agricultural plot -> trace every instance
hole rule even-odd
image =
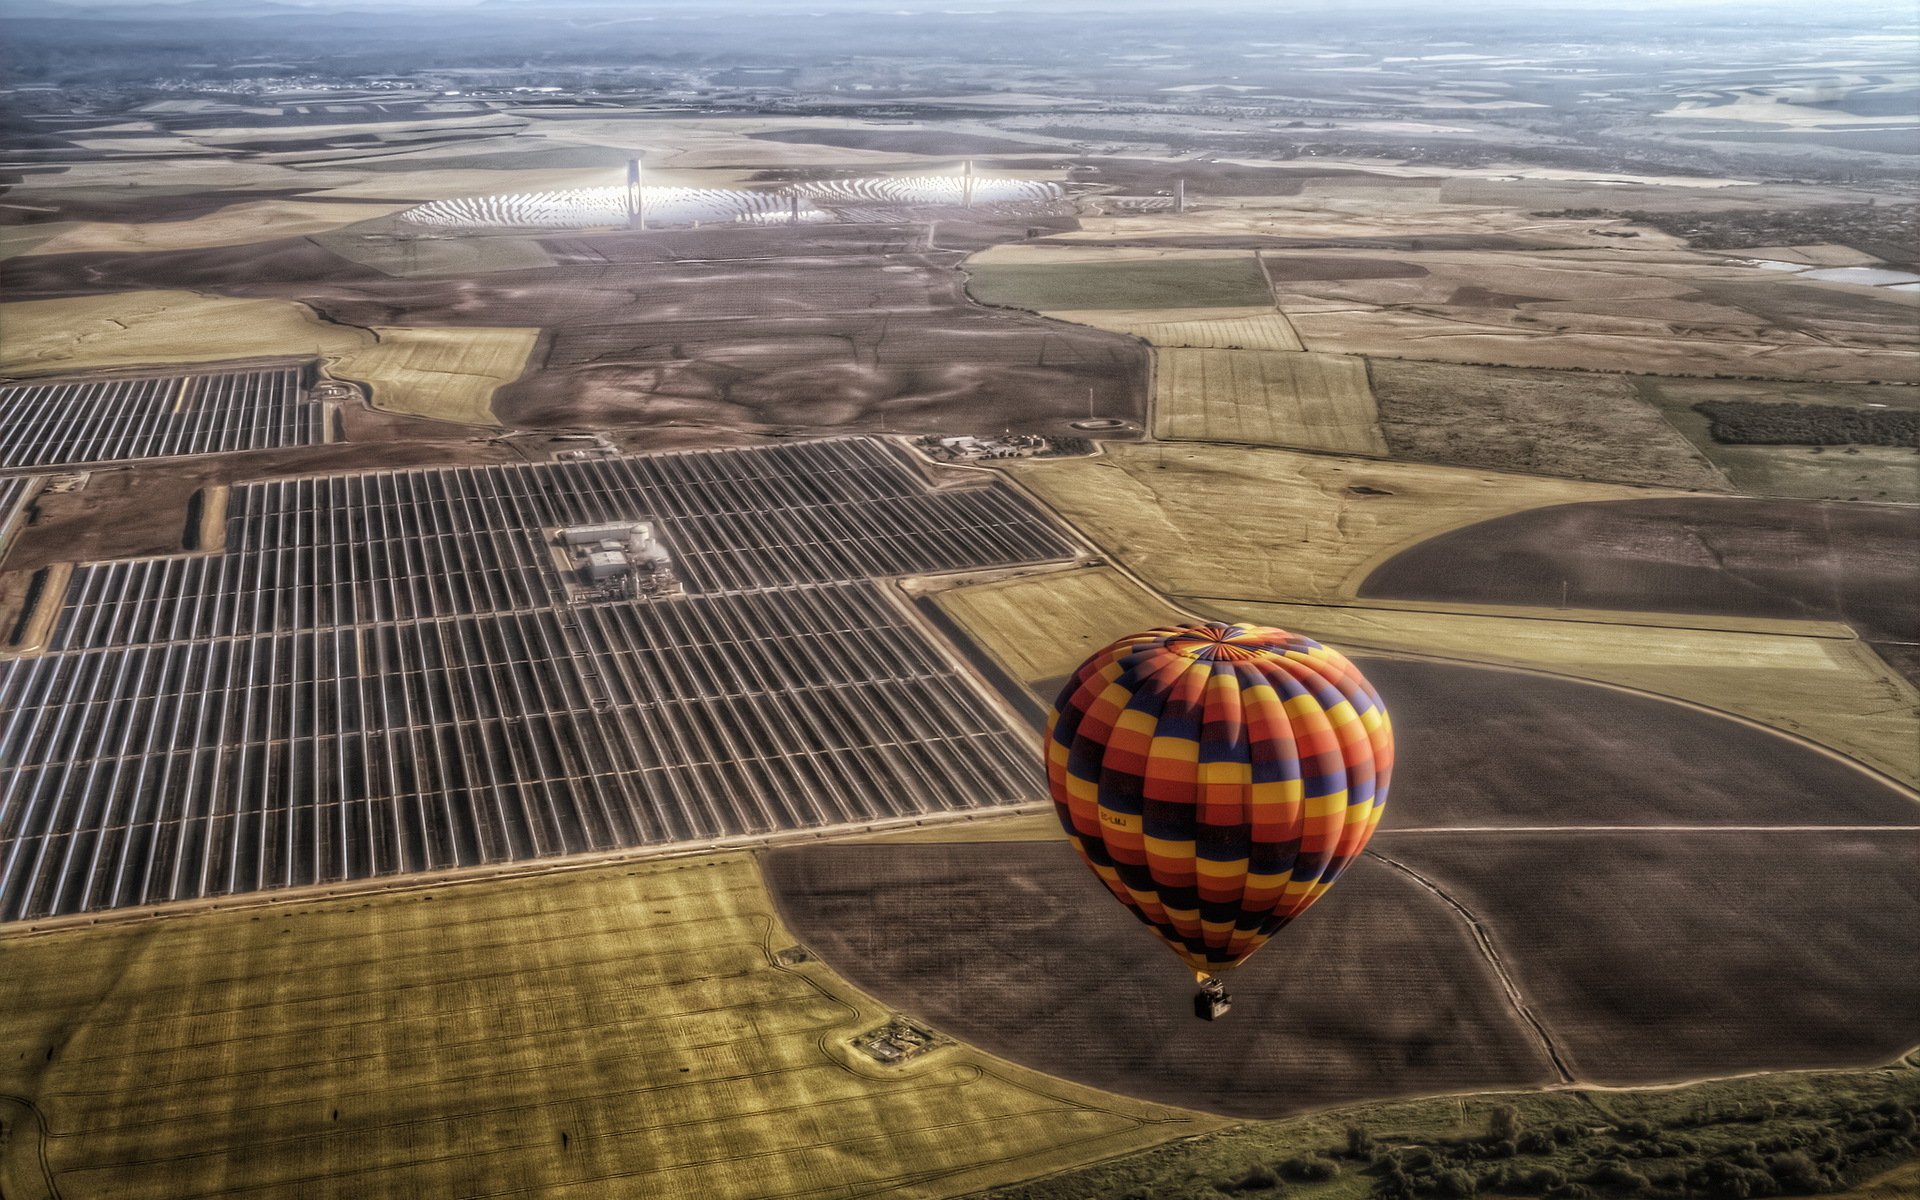
[[[1370,363],[1373,394],[1379,405],[1380,426],[1394,457],[1475,467],[1494,467],[1540,474],[1720,491],[1728,485],[1712,463],[1655,408],[1645,403],[1632,381],[1589,373],[1518,370],[1382,359]]]
[[[1569,505],[1522,513],[1457,529],[1396,554],[1365,578],[1362,596],[1487,604],[1510,604],[1835,620],[1851,624],[1869,641],[1920,642],[1920,598],[1912,588],[1914,523],[1911,511],[1898,506],[1723,498],[1672,498],[1627,503]]]
[[[1022,683],[1034,684],[1067,676],[1089,655],[1122,636],[1182,621],[1178,614],[1109,566],[973,585],[937,593],[935,602],[970,637]]]
[[[1920,694],[1873,651],[1840,628],[1797,622],[1798,630],[1747,631],[1656,626],[1643,619],[1611,624],[1606,613],[1531,613],[1523,617],[1379,607],[1251,604],[1240,602],[1211,615],[1226,619],[1255,621],[1297,631],[1347,649],[1404,650],[1456,659],[1527,667],[1673,697],[1739,715],[1820,742],[1914,786],[1920,786],[1920,745],[1913,733],[1920,716]]]
[[[399,204],[321,202],[275,199],[229,205],[210,213],[182,220],[135,223],[109,222],[82,222],[65,226],[33,250],[35,254],[114,253],[146,252],[255,243],[265,240],[319,234],[393,213]]]
[[[1062,839],[1046,842],[809,847],[775,850],[765,860],[766,879],[787,929],[862,990],[980,1048],[1054,1075],[1114,1092],[1241,1117],[1268,1118],[1350,1100],[1430,1092],[1549,1084],[1558,1076],[1534,1033],[1506,1002],[1495,972],[1477,952],[1471,933],[1440,900],[1381,863],[1360,860],[1315,910],[1233,974],[1235,1011],[1219,1025],[1191,1019],[1192,974],[1115,902]]]
[[[0,372],[23,375],[181,363],[343,352],[372,344],[370,333],[317,319],[305,305],[286,301],[230,299],[164,289],[0,304],[0,327],[7,331],[0,343]]]
[[[0,470],[16,470],[232,452],[317,444],[326,440],[327,407],[309,397],[303,366],[268,369],[168,376],[50,380],[0,387]]]
[[[1576,1076],[1598,1083],[1625,1085],[1759,1070],[1878,1064],[1895,1058],[1920,1039],[1920,976],[1904,968],[1920,953],[1920,907],[1908,883],[1920,861],[1920,827],[1888,832],[1778,830],[1734,835],[1668,829],[1580,833],[1503,833],[1497,836],[1407,835],[1382,839],[1383,852],[1434,882],[1482,921],[1495,948]]]
[[[1714,712],[1575,680],[1481,666],[1378,657],[1354,654],[1394,714],[1398,754],[1389,823],[1394,829],[1613,826],[1732,828],[1747,826],[1903,826],[1920,824],[1920,810],[1911,793],[1840,758]]]
[[[1102,890],[1064,841],[785,847],[768,855],[767,877],[788,927],[863,989],[997,1054],[1112,1091],[1262,1118],[1354,1099],[1544,1083],[1653,1083],[1758,1070],[1881,1063],[1914,1043],[1919,992],[1905,964],[1916,951],[1920,909],[1902,882],[1920,858],[1920,820],[1907,805],[1892,826],[1862,831],[1769,803],[1724,826],[1642,808],[1585,809],[1663,785],[1606,741],[1611,711],[1532,754],[1512,736],[1540,714],[1530,706],[1518,720],[1476,704],[1474,713],[1435,736],[1468,734],[1479,757],[1397,777],[1387,819],[1369,851],[1326,899],[1230,977],[1236,1011],[1222,1027],[1187,1020],[1188,974]],[[1478,781],[1455,799],[1488,801],[1466,825],[1423,826],[1416,815],[1444,769]],[[1445,715],[1443,707],[1376,658],[1365,667],[1416,728]],[[1588,779],[1532,774],[1569,743],[1590,748]],[[1253,1045],[1230,1031],[1244,1017],[1264,1031]],[[1775,788],[1772,799],[1805,801],[1790,785]],[[1746,780],[1723,780],[1735,805]],[[1434,746],[1421,742],[1406,757],[1414,765]],[[965,911],[964,923],[931,916]],[[1486,775],[1488,761],[1514,766]]]
[[[333,374],[370,383],[372,406],[388,411],[472,425],[498,425],[491,406],[494,391],[519,377],[541,333],[537,328],[468,328],[416,329],[385,327],[375,329],[377,344],[333,357],[328,364]]]
[[[1101,459],[1025,461],[1007,467],[1109,553],[1124,559],[1157,587],[1176,596],[1319,601],[1349,597],[1372,563],[1394,550],[1458,525],[1545,504],[1642,496],[1648,493],[1611,485],[1477,472],[1459,468],[1335,457],[1255,447],[1109,444]]]
[[[1288,250],[1265,255],[1278,302],[1309,349],[1387,358],[1615,372],[1901,382],[1920,380],[1920,354],[1911,347],[1914,298],[1872,289],[1806,282],[1706,255],[1643,254],[1582,250],[1522,252],[1489,251],[1412,253],[1403,265],[1421,268],[1419,276],[1378,273],[1361,257],[1343,274],[1316,268],[1304,279],[1286,271]]]
[[[1338,355],[1249,351],[1168,349],[1156,354],[1155,435],[1164,439],[1288,446],[1355,454],[1386,455],[1387,445],[1382,437],[1364,360]]]
[[[1634,382],[1641,396],[1665,416],[1740,492],[1764,496],[1920,504],[1920,452],[1908,447],[1864,445],[1734,445],[1714,439],[1707,417],[1693,407],[1698,404],[1734,401],[1751,404],[1802,404],[1831,408],[1894,411],[1920,406],[1911,388],[1737,380],[1733,381],[1645,377]]]
[[[1071,546],[1001,486],[928,492],[905,464],[873,442],[845,441],[534,466],[428,470],[271,481],[233,489],[222,554],[83,565],[73,572],[47,653],[0,665],[11,754],[0,785],[0,916],[9,919],[541,856],[875,822],[1031,800],[1041,789],[1028,744],[869,578],[1070,557]],[[546,543],[556,527],[651,520],[689,595],[573,601]]]
[[[1096,252],[1079,256],[1094,261],[1029,261],[1034,256],[1011,253],[973,258],[968,264],[970,294],[984,304],[1043,311],[1096,309],[1129,310],[1240,308],[1269,304],[1272,298],[1265,279],[1252,255],[1211,253],[1151,258],[1095,259]]]
[[[1249,307],[1242,315],[1190,318],[1178,310],[1144,313],[1127,310],[1057,310],[1047,313],[1054,319],[1135,335],[1157,347],[1226,350],[1302,351],[1303,347],[1286,318],[1269,307]],[[1209,314],[1229,310],[1209,309]]]
[[[32,1163],[19,1188],[148,1200],[185,1196],[364,1198],[487,1195],[506,1185],[542,1194],[808,1200],[883,1195],[931,1200],[1101,1159],[1219,1126],[1217,1119],[1079,1088],[956,1044],[885,1069],[857,1056],[850,1041],[893,1015],[816,961],[789,963],[775,956],[790,944],[747,857],[723,855],[280,905],[38,935],[0,934],[14,1001],[0,1011],[0,1037],[17,1050],[0,1069],[0,1091],[33,1104],[9,1110],[9,1164]]]

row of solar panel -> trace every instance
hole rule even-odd
[[[0,800],[0,920],[583,851],[872,821],[1007,803],[1039,794],[1031,751],[872,584],[849,584],[413,624],[45,655],[0,665],[8,760]]]
[[[565,602],[566,589],[546,544],[546,529],[651,518],[682,582],[692,590],[725,591],[974,568],[1068,557],[1072,548],[1032,508],[1000,486],[931,493],[892,453],[869,441],[833,441],[751,450],[708,451],[597,462],[424,470],[268,482],[237,488],[229,508],[226,551],[216,556],[121,561],[77,568],[51,646],[60,650],[538,608]]]
[[[325,440],[325,407],[308,397],[301,368],[289,368],[159,377],[88,380],[53,380],[0,387],[0,469],[28,469],[316,444]]]

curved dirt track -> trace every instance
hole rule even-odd
[[[1189,1015],[1190,978],[1168,952],[1106,895],[1065,842],[806,846],[777,850],[763,860],[767,882],[791,931],[865,991],[970,1042],[1042,1070],[1114,1091],[1241,1116],[1267,1117],[1354,1100],[1482,1088],[1544,1086],[1562,1080],[1625,1085],[1758,1070],[1877,1063],[1920,1038],[1920,982],[1902,967],[1920,953],[1920,810],[1901,792],[1814,749],[1699,709],[1575,682],[1463,665],[1372,659],[1361,664],[1393,708],[1401,755],[1386,820],[1374,846],[1324,902],[1233,975],[1234,1012],[1211,1026]]]

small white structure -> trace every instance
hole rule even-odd
[[[587,555],[585,569],[588,580],[595,583],[630,574],[634,565],[624,552],[616,550],[599,550]]]
[[[652,524],[645,522],[616,522],[596,525],[570,527],[559,530],[558,537],[562,544],[571,547],[589,546],[604,542],[612,542],[621,548],[636,543],[645,545],[653,543]]]

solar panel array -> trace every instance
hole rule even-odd
[[[223,554],[88,565],[77,569],[49,652],[0,665],[0,918],[9,920],[395,873],[848,824],[1030,800],[1042,792],[1029,746],[872,577],[1065,558],[1073,549],[1042,516],[1001,485],[936,492],[877,442],[843,440],[581,462],[356,474],[261,482],[234,489]],[[547,545],[558,526],[651,519],[689,591],[681,597],[574,602]]]
[[[325,441],[325,406],[309,397],[299,366],[270,369],[138,378],[70,380],[55,379],[0,387],[0,470],[74,466],[135,459],[207,454],[314,444]]]

